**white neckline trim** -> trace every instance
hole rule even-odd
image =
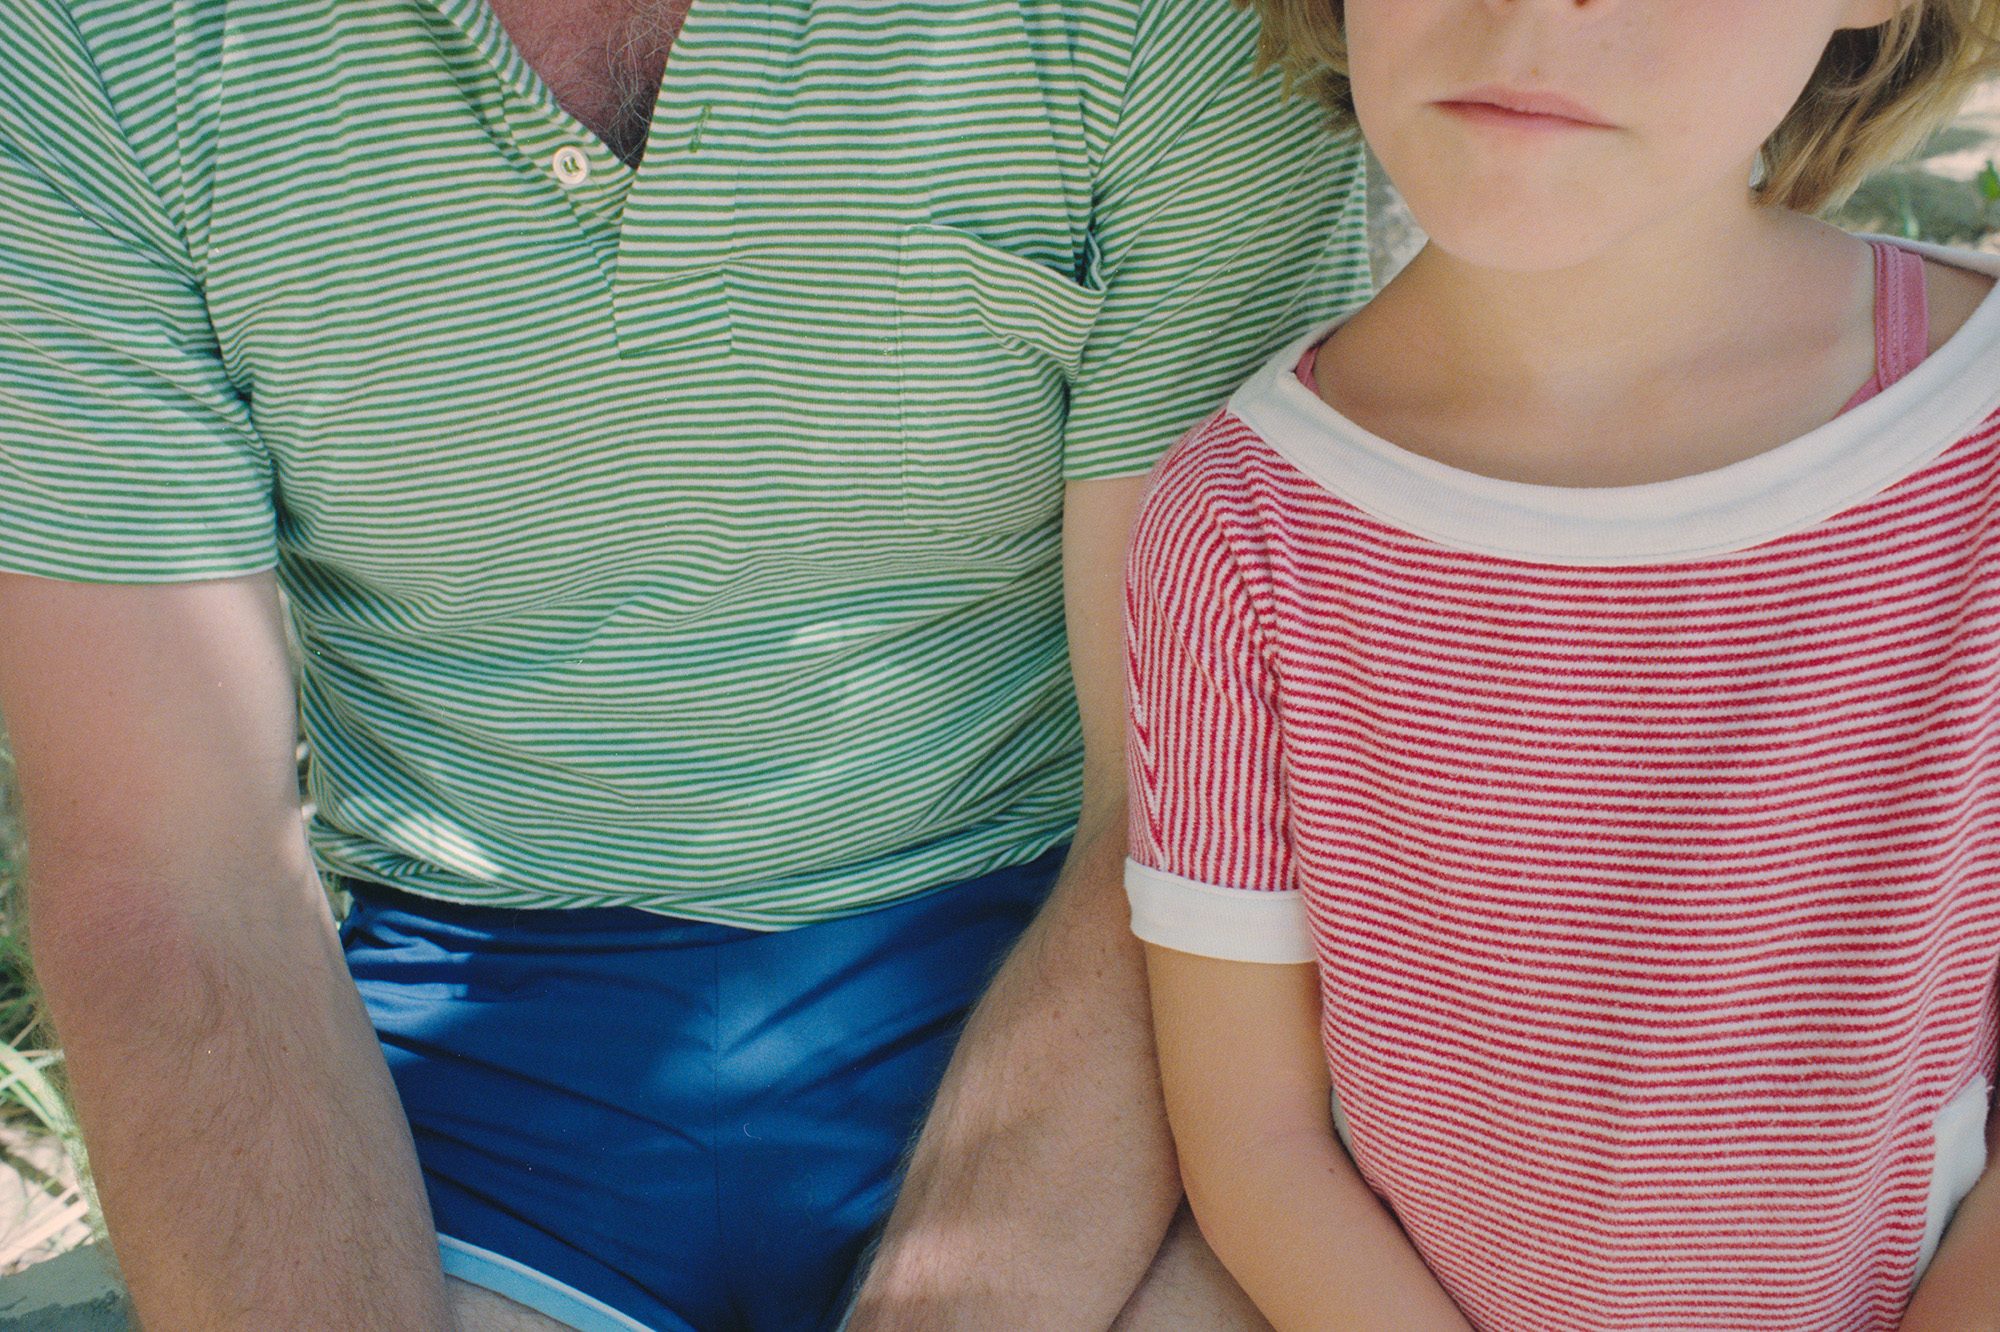
[[[1575,565],[1644,564],[1709,557],[1741,550],[1798,531],[1863,502],[1926,465],[2000,409],[2000,286],[1947,343],[1889,389],[1816,430],[1749,459],[1715,470],[1659,483],[1613,488],[1562,488],[1507,481],[1463,471],[1412,453],[1362,429],[1319,399],[1293,372],[1306,351],[1338,324],[1325,325],[1282,349],[1232,397],[1227,407],[1288,461],[1323,488],[1374,517],[1447,548],[1524,560]],[[2000,278],[2000,256],[1896,240],[1904,249]]]

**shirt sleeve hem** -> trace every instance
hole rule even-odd
[[[155,559],[152,552],[138,551],[119,559],[74,555],[46,557],[36,550],[16,550],[0,554],[0,573],[43,578],[63,582],[144,586],[178,584],[249,577],[272,571],[278,562],[275,552],[250,552],[238,557],[219,555],[208,558],[187,558],[164,554]]]
[[[1268,891],[1224,888],[1185,878],[1127,859],[1125,877],[1133,933],[1143,941],[1179,951],[1224,960],[1284,964],[1312,962],[1317,957],[1302,895],[1298,890]]]

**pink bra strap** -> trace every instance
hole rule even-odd
[[[1930,331],[1924,262],[1918,254],[1886,242],[1871,242],[1876,252],[1876,319],[1877,373],[1885,389],[1911,371],[1928,356]]]
[[[1930,331],[1924,262],[1920,255],[1888,242],[1873,241],[1875,280],[1874,338],[1876,353],[1876,374],[1843,408],[1849,411],[1904,377],[1928,356]]]

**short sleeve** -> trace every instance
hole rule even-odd
[[[0,47],[0,531],[0,569],[90,582],[165,582],[241,575],[271,566],[277,553],[272,468],[252,426],[246,396],[230,381],[209,322],[195,260],[158,174],[133,146],[132,117],[171,127],[174,113],[173,61],[159,59],[160,82],[145,105],[116,105],[70,12],[55,0],[23,0]]]
[[[1324,108],[1285,93],[1276,71],[1254,72],[1255,18],[1226,0],[1151,0],[1143,6],[1123,107],[1095,172],[1091,234],[1096,274],[1105,294],[1071,388],[1064,475],[1070,479],[1132,474],[1149,468],[1169,444],[1216,407],[1272,349],[1369,295],[1365,222],[1365,177],[1357,140],[1328,133]]]
[[[1188,440],[1163,463],[1139,522],[1128,568],[1128,658],[1131,710],[1128,758],[1134,795],[1127,881],[1135,933],[1153,943],[1191,953],[1242,961],[1301,962],[1313,959],[1312,938],[1294,876],[1275,680],[1268,651],[1268,602],[1242,529],[1244,506],[1219,503],[1217,484],[1227,485],[1227,469],[1214,457],[1216,440],[1243,427],[1225,412]]]

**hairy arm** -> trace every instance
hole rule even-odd
[[[2000,1332],[2000,1164],[2000,1099],[1989,1113],[1986,1131],[1988,1167],[1959,1206],[1943,1236],[1933,1260],[1916,1287],[1900,1325],[1902,1332]]]
[[[136,1310],[148,1332],[242,1332],[320,1327],[352,1332],[441,1332],[452,1327],[409,1134],[375,1038],[344,967],[332,922],[304,845],[295,783],[293,707],[278,601],[269,576],[151,586],[80,584],[0,574],[0,702],[17,758],[29,850],[30,938],[38,974],[61,1037],[108,1224]]]
[[[1165,1096],[1190,1204],[1211,1247],[1278,1332],[1468,1332],[1469,1325],[1425,1265],[1389,1211],[1365,1184],[1334,1133],[1330,1108],[1330,1083],[1319,1032],[1320,989],[1314,965],[1224,961],[1148,945],[1146,953]]]
[[[1009,959],[971,1020],[910,1163],[902,1193],[850,1318],[849,1332],[1105,1332],[1145,1277],[1179,1201],[1179,1186],[1159,1098],[1140,952],[1130,932],[1122,881],[1126,817],[1122,619],[1123,553],[1144,482],[1129,478],[1071,480],[1065,493],[1064,562],[1069,632],[1086,743],[1084,804],[1069,860],[1044,911]],[[1103,299],[1072,383],[1064,444],[1068,475],[1106,477],[1147,467],[1172,439],[1228,394],[1270,349],[1358,294],[1366,278],[1356,146],[1329,144],[1317,114],[1283,94],[1274,73],[1253,77],[1255,19],[1221,0],[1147,0],[1130,8],[1137,26],[1108,40],[1128,45],[1130,62],[1098,124],[1091,226]],[[1179,1324],[1205,1331],[1233,1325],[1228,1290],[1210,1307],[1205,1276],[1173,1315],[1143,1309],[1120,1327]],[[1207,1272],[1199,1252],[1178,1271]]]
[[[1128,930],[1121,875],[1125,843],[1121,602],[1123,551],[1144,483],[1135,478],[1071,482],[1066,495],[1064,555],[1069,632],[1086,745],[1084,806],[1070,857],[1047,905],[1006,962],[969,1023],[911,1161],[901,1196],[848,1326],[851,1332],[951,1332],[956,1329],[1105,1329],[1115,1318],[1153,1259],[1180,1193],[1160,1106],[1138,946]]]

